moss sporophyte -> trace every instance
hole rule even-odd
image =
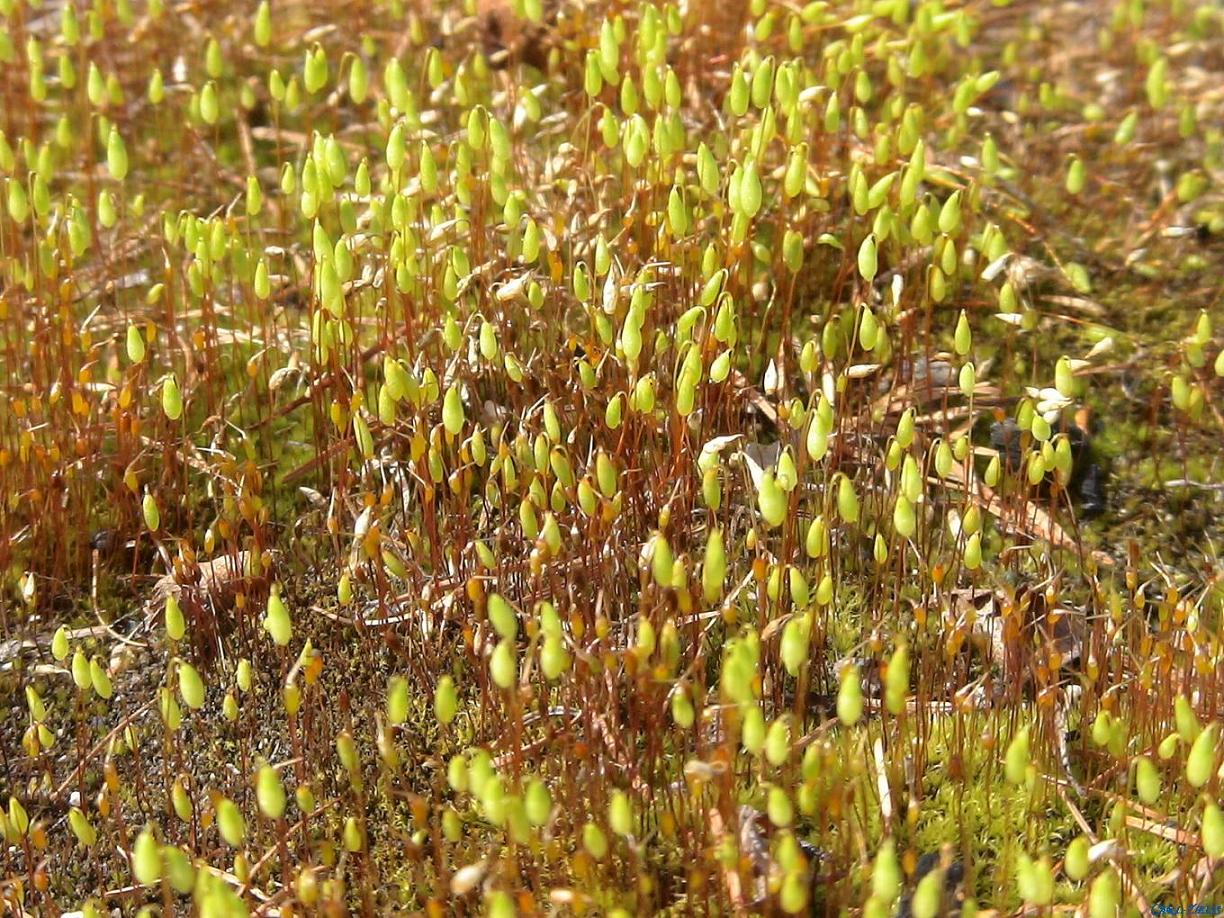
[[[1218,914],[1221,816],[1221,428],[1224,124],[1224,10],[1209,2],[964,0],[709,3],[516,0],[404,3],[203,5],[0,0],[0,688],[4,778],[0,899],[13,912],[305,913],[915,914],[1075,910],[1089,914]]]

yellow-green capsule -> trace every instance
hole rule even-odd
[[[278,820],[283,816],[286,808],[286,793],[278,773],[271,765],[265,764],[258,769],[256,781],[256,799],[261,812],[267,819]]]
[[[934,463],[936,471],[941,477],[946,478],[951,473],[954,461],[954,457],[951,448],[947,442],[941,439],[938,443],[935,449]]]
[[[196,871],[191,859],[179,847],[166,845],[161,850],[164,859],[165,873],[172,889],[181,895],[186,895],[194,890],[196,879]]]
[[[517,678],[517,667],[513,645],[509,640],[503,639],[495,648],[490,658],[490,673],[494,682],[498,687],[508,690],[513,686]]]
[[[98,657],[90,659],[89,668],[91,685],[95,693],[104,700],[110,698],[113,693],[111,681],[105,668]]]
[[[794,616],[783,628],[780,649],[780,655],[787,672],[792,676],[798,676],[801,666],[808,660],[810,647],[812,619],[810,613]]]
[[[146,346],[144,336],[137,324],[133,323],[128,325],[126,335],[126,349],[129,360],[134,364],[142,363],[146,355]]]
[[[863,240],[858,251],[857,260],[858,271],[863,280],[869,284],[874,280],[878,267],[876,242],[874,234],[868,234]],[[870,345],[864,343],[864,346],[870,349]]]
[[[628,836],[633,833],[634,823],[633,808],[628,796],[624,791],[614,790],[611,795],[608,806],[608,825],[617,835]]]
[[[763,714],[759,706],[755,703],[749,703],[744,712],[741,730],[741,744],[745,751],[753,755],[759,754],[763,750],[766,734],[766,727]]]
[[[1215,771],[1216,763],[1216,743],[1215,738],[1218,731],[1217,725],[1213,722],[1200,732],[1192,744],[1186,761],[1186,777],[1192,787],[1199,788],[1205,786]]]
[[[714,527],[708,532],[705,551],[702,576],[703,596],[707,604],[713,604],[722,598],[727,570],[727,561],[721,528]]]
[[[178,668],[178,681],[180,694],[187,706],[197,710],[203,706],[206,694],[203,682],[197,670],[188,663],[180,661]]]
[[[910,667],[908,644],[902,643],[895,650],[887,665],[885,676],[885,703],[889,712],[895,716],[900,715],[904,709],[906,697],[909,689]]]
[[[112,126],[107,141],[107,162],[108,170],[113,178],[117,181],[122,182],[128,172],[128,158],[125,144],[119,132]]]
[[[18,838],[25,836],[29,829],[29,819],[28,814],[21,802],[14,796],[9,797],[9,807],[7,817],[9,826]]]
[[[359,56],[354,56],[350,67],[348,83],[349,94],[354,103],[359,105],[364,102],[368,94],[369,76],[364,60]]]
[[[71,669],[74,682],[78,689],[83,690],[91,688],[92,684],[89,661],[85,654],[82,650],[79,649],[74,652]]]
[[[560,635],[550,634],[545,639],[541,647],[541,667],[545,677],[551,681],[555,681],[570,667],[570,656]]]
[[[661,532],[655,532],[651,540],[651,570],[654,581],[658,586],[666,588],[671,586],[674,572],[674,557],[669,542]]]
[[[182,416],[183,406],[182,396],[175,375],[170,375],[163,384],[161,398],[163,411],[167,418],[172,421],[178,420]]]
[[[596,479],[601,493],[608,498],[615,496],[617,487],[617,471],[611,459],[601,450],[596,457]]]
[[[1188,699],[1184,694],[1178,694],[1174,700],[1174,716],[1178,734],[1184,743],[1193,743],[1201,733],[1202,728]]]
[[[784,827],[790,826],[794,820],[794,806],[784,789],[775,785],[771,787],[767,798],[766,811],[771,823],[777,826]]]
[[[459,703],[456,686],[451,676],[445,675],[439,681],[435,691],[434,706],[435,716],[444,726],[452,723],[457,715]]]
[[[772,471],[765,471],[762,476],[758,492],[758,504],[763,518],[770,527],[775,527],[779,525],[785,520],[787,511],[787,497]]]
[[[813,462],[820,462],[827,453],[828,443],[828,431],[818,414],[814,411],[808,427],[805,445],[808,454]]]
[[[267,47],[271,40],[271,21],[270,8],[268,0],[261,0],[256,12],[253,28],[253,34],[256,45],[261,48]]]
[[[673,720],[682,730],[691,728],[695,720],[695,713],[688,691],[679,686],[671,695],[670,709]]]
[[[292,624],[289,612],[278,592],[274,591],[268,601],[266,614],[262,624],[277,646],[286,646],[292,638]]]
[[[216,809],[216,822],[223,840],[231,847],[237,848],[241,846],[245,838],[246,828],[244,819],[236,804],[232,800],[222,797],[218,803]]]
[[[171,791],[171,800],[174,811],[180,820],[186,822],[190,820],[193,814],[194,808],[190,797],[186,790],[181,778],[176,778],[172,784]]]
[[[160,847],[150,828],[146,826],[138,835],[133,845],[132,852],[132,870],[137,882],[143,885],[150,885],[158,882],[162,875],[162,859]]]
[[[967,398],[972,397],[976,384],[976,371],[973,362],[966,362],[960,369],[958,378],[958,382],[961,393]]]
[[[146,492],[142,500],[142,510],[144,521],[148,529],[152,532],[157,532],[160,527],[160,513],[155,497],[150,493]]]
[[[390,393],[388,386],[384,385],[379,387],[377,399],[377,412],[380,423],[389,428],[394,427],[397,413],[395,400]]]
[[[1070,359],[1064,355],[1058,358],[1055,369],[1055,387],[1060,394],[1067,398],[1075,397],[1076,391],[1076,386]]]
[[[1205,806],[1201,821],[1201,835],[1204,851],[1210,858],[1218,859],[1224,855],[1224,814],[1215,802],[1208,801]]]
[[[861,717],[864,705],[859,671],[857,666],[848,666],[842,676],[836,702],[836,709],[838,717],[844,725],[849,726],[856,724]]]
[[[176,731],[181,724],[181,710],[172,692],[168,687],[164,687],[159,694],[159,708],[164,723],[171,732]]]
[[[244,658],[239,661],[236,670],[236,682],[238,689],[244,693],[250,691],[253,677],[253,670],[249,659]]]
[[[583,828],[582,837],[583,845],[587,852],[596,860],[602,860],[608,853],[608,844],[605,834],[594,822],[587,822]]]
[[[1161,781],[1159,771],[1151,760],[1145,756],[1140,756],[1136,761],[1136,786],[1140,800],[1147,805],[1154,805],[1159,798],[1161,791]]]
[[[896,531],[906,539],[913,537],[916,530],[916,518],[913,506],[905,495],[899,494],[894,509],[893,520]]]
[[[1069,878],[1075,881],[1079,881],[1086,877],[1090,869],[1089,850],[1089,840],[1083,835],[1077,837],[1068,845],[1064,859],[1064,868]]]
[[[82,811],[73,806],[69,811],[68,816],[70,827],[80,846],[84,848],[91,848],[96,841],[96,831]]]
[[[407,719],[409,704],[409,690],[407,680],[401,676],[392,676],[388,682],[387,710],[390,723],[394,725],[403,724]]]
[[[816,603],[821,606],[827,606],[832,600],[834,593],[834,582],[830,573],[826,573],[817,588],[815,596]]]
[[[445,430],[453,436],[458,434],[464,425],[464,409],[457,385],[453,385],[447,390],[444,400],[442,416]]]
[[[1005,775],[1009,781],[1015,784],[1020,784],[1025,781],[1027,770],[1031,760],[1031,753],[1029,727],[1025,726],[1018,731],[1009,744],[1005,754]]]
[[[940,232],[950,236],[955,235],[961,226],[961,193],[958,189],[944,203],[941,208],[937,224]]]
[[[70,647],[66,627],[62,625],[55,631],[51,647],[53,658],[58,662],[62,662],[67,656],[70,651]]]
[[[862,347],[869,351],[875,348],[880,336],[880,326],[871,308],[865,305],[862,312],[859,329],[859,340]]]
[[[789,756],[791,748],[791,739],[789,723],[785,717],[779,717],[770,724],[766,736],[764,747],[766,760],[772,765],[776,767],[783,765]]]
[[[981,535],[979,532],[974,532],[967,538],[963,554],[963,561],[967,569],[971,571],[980,567],[982,560]]]
[[[509,603],[499,593],[492,593],[489,598],[487,608],[489,620],[499,637],[513,640],[517,633],[518,623],[517,615]]]
[[[215,81],[209,80],[201,90],[198,102],[198,108],[201,120],[210,125],[214,125],[218,122],[220,115],[219,101]]]
[[[961,356],[967,355],[972,348],[972,334],[965,311],[961,310],[955,330],[954,337],[954,345],[956,353]]]
[[[1072,156],[1069,162],[1065,182],[1065,188],[1070,195],[1079,195],[1084,189],[1086,175],[1085,166],[1082,160],[1077,156]]]
[[[944,874],[943,869],[934,869],[925,874],[918,883],[913,896],[912,906],[914,918],[935,918],[940,912]]]
[[[721,507],[722,495],[721,479],[717,468],[712,467],[705,470],[702,477],[702,497],[705,504],[710,510],[717,511]]]
[[[304,58],[303,77],[303,83],[308,93],[313,94],[318,93],[326,85],[328,78],[328,63],[324,49],[316,43],[313,49],[307,50]]]
[[[1113,868],[1109,867],[1093,881],[1089,891],[1088,904],[1088,918],[1114,918],[1118,915],[1121,902],[1121,893],[1119,880]]]
[[[872,891],[874,896],[885,903],[892,903],[900,893],[903,876],[896,852],[895,841],[890,837],[883,840],[872,868]]]
[[[354,413],[352,420],[353,431],[359,452],[363,459],[371,459],[374,454],[374,444],[372,435],[366,422],[360,413]]]
[[[853,483],[848,476],[841,474],[839,481],[837,501],[839,514],[842,520],[848,523],[856,523],[860,516],[860,504]]]
[[[812,559],[823,557],[828,553],[830,544],[828,531],[823,516],[815,516],[808,526],[805,538],[805,553]]]

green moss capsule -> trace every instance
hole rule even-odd
[[[1018,731],[1009,744],[1005,754],[1005,775],[1012,784],[1022,784],[1026,779],[1027,772],[1031,759],[1031,752],[1029,727],[1025,726]]]
[[[137,882],[143,885],[150,885],[158,882],[162,875],[162,859],[160,847],[150,827],[146,826],[138,835],[132,847],[132,870]]]
[[[860,675],[857,666],[848,666],[842,674],[836,702],[836,708],[838,717],[845,726],[852,726],[858,722],[862,715],[864,704],[862,692]]]
[[[457,386],[453,385],[447,390],[444,400],[442,416],[445,430],[453,436],[457,435],[462,429],[465,420],[463,404]]]
[[[181,417],[183,410],[182,394],[175,376],[171,375],[163,384],[161,396],[162,409],[166,417],[172,421],[176,421]]]
[[[868,234],[863,240],[858,251],[857,260],[858,271],[863,280],[870,284],[875,278],[878,266],[876,242],[874,234]],[[869,349],[871,347],[865,344]]]
[[[1145,756],[1140,756],[1136,761],[1136,786],[1140,800],[1147,805],[1154,805],[1160,797],[1161,791],[1161,781],[1159,771],[1151,760]]]
[[[758,491],[758,504],[762,517],[770,527],[775,527],[781,524],[786,518],[788,503],[785,491],[781,488],[773,471],[765,471],[762,476]]]
[[[1121,891],[1119,879],[1113,868],[1109,867],[1093,881],[1089,891],[1088,902],[1088,912],[1089,918],[1114,918],[1119,912],[1121,901]]]
[[[267,609],[263,622],[263,626],[277,646],[286,646],[292,638],[292,623],[288,609],[277,591],[274,591],[268,600]]]
[[[634,818],[632,805],[627,794],[620,790],[614,790],[611,795],[608,806],[608,823],[613,832],[621,836],[630,836],[634,830]]]
[[[721,528],[714,527],[708,532],[705,551],[702,576],[703,596],[707,604],[712,604],[721,599],[727,572],[727,561]]]
[[[51,648],[53,657],[57,662],[61,662],[67,658],[70,648],[66,626],[61,625],[56,631],[53,637]]]
[[[134,323],[128,325],[126,336],[126,348],[128,357],[131,363],[139,364],[144,361],[146,354],[146,346],[144,336],[139,327]]]
[[[218,802],[216,808],[216,823],[223,839],[229,847],[238,848],[243,844],[246,834],[245,820],[237,806],[232,800],[223,797]]]
[[[1204,851],[1210,858],[1218,859],[1224,855],[1224,814],[1216,803],[1212,801],[1207,801],[1201,820],[1201,835]]]
[[[160,513],[158,507],[157,501],[151,493],[146,492],[142,501],[142,511],[145,523],[150,532],[157,532],[160,527]]]
[[[897,854],[894,840],[890,836],[882,842],[873,865],[871,881],[873,896],[885,903],[892,903],[900,893],[903,876]]]
[[[256,799],[261,813],[268,819],[277,820],[283,817],[286,806],[286,793],[278,772],[268,764],[263,764],[258,771],[256,781]]]
[[[122,137],[116,129],[112,127],[107,140],[107,166],[112,178],[119,182],[123,181],[128,172],[129,164],[126,146]]]
[[[74,807],[69,810],[68,816],[70,827],[80,846],[84,848],[90,848],[95,844],[97,836],[96,831],[80,809]]]
[[[860,515],[860,505],[853,483],[849,477],[843,474],[839,478],[837,501],[838,511],[842,520],[852,524],[858,522]]]
[[[502,689],[507,690],[514,686],[517,676],[517,666],[513,644],[508,640],[503,639],[495,648],[489,662],[490,673],[495,684]]]
[[[531,824],[538,827],[546,824],[550,817],[553,805],[551,795],[546,784],[538,778],[533,778],[528,781],[524,795],[524,805],[526,816]]]
[[[188,663],[180,661],[178,668],[178,683],[180,695],[189,708],[198,709],[203,706],[206,694],[203,682],[197,670]]]
[[[1069,878],[1075,881],[1080,881],[1087,876],[1090,868],[1089,851],[1089,840],[1083,835],[1076,837],[1068,846],[1064,859],[1064,868]]]
[[[1216,745],[1217,726],[1214,722],[1203,729],[1191,745],[1186,762],[1186,777],[1193,788],[1201,788],[1207,784],[1215,770],[1217,754]]]
[[[791,738],[789,722],[785,717],[779,717],[772,722],[767,730],[764,747],[765,758],[772,766],[779,767],[784,764],[789,757],[791,749]],[[775,820],[775,825],[784,825],[788,824]]]

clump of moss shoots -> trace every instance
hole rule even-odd
[[[1224,8],[1209,0],[742,0],[355,0],[342,4],[288,0],[0,0],[0,902],[18,915],[661,914],[1147,914],[1224,897],[1224,561],[1224,306]]]

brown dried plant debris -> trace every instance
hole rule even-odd
[[[245,594],[249,599],[259,600],[267,596],[280,555],[276,550],[266,550],[261,553],[262,570],[257,574],[251,571],[255,556],[249,551],[243,550],[231,555],[226,555],[192,565],[184,565],[180,571],[173,571],[163,576],[154,584],[148,605],[151,612],[159,613],[171,595],[181,603],[206,603],[215,615],[222,616],[234,609],[239,594]]]
[[[479,0],[476,4],[476,20],[485,53],[493,67],[504,67],[519,61],[542,70],[547,66],[550,31],[546,26],[538,26],[515,15],[509,0]],[[545,22],[552,22],[556,14],[556,3],[545,3]]]

